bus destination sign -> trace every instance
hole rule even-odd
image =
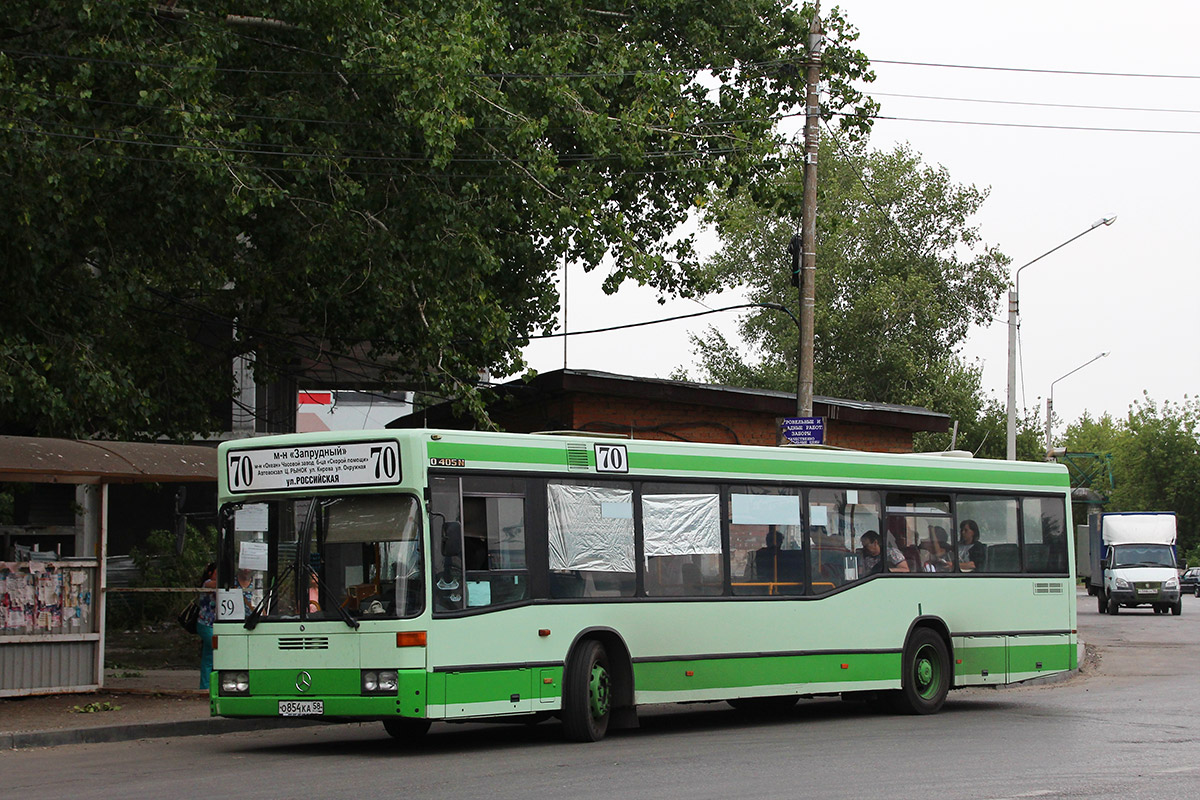
[[[231,493],[243,493],[267,491],[397,485],[400,480],[399,448],[396,441],[366,441],[286,447],[235,450],[227,453],[227,474],[228,488]]]

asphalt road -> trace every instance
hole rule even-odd
[[[351,725],[19,751],[0,754],[0,797],[175,798],[226,796],[239,800],[286,797],[455,798],[745,798],[1114,798],[1180,798],[1200,795],[1200,681],[1193,666],[1200,663],[1200,599],[1186,597],[1180,618],[1124,609],[1115,617],[1097,614],[1094,600],[1081,596],[1078,625],[1092,655],[1081,674],[1064,682],[997,690],[975,689],[952,693],[942,714],[930,717],[891,716],[829,698],[802,702],[791,714],[775,719],[748,719],[720,704],[654,707],[644,712],[640,730],[616,733],[594,745],[564,744],[557,724],[435,726],[421,749],[407,752],[397,747],[377,725]]]

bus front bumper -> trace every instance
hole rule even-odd
[[[214,691],[210,699],[211,712],[213,716],[235,717],[265,717],[340,720],[378,720],[403,716],[425,718],[424,704],[404,703],[396,696],[325,696],[314,698],[291,696],[220,696]]]

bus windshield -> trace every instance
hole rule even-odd
[[[1113,547],[1113,567],[1131,567],[1140,566],[1163,567],[1176,567],[1173,549],[1167,545],[1144,544],[1136,545],[1121,545]]]
[[[232,589],[235,574],[245,593],[245,613],[263,620],[381,619],[414,617],[423,610],[424,576],[419,507],[416,498],[405,494],[296,497],[277,500],[229,504],[223,509],[221,586]]]

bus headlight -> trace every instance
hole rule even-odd
[[[395,695],[398,688],[398,674],[396,670],[364,670],[361,674],[361,686],[363,695]]]
[[[223,696],[244,695],[248,695],[248,673],[244,671],[219,671],[219,694]]]

